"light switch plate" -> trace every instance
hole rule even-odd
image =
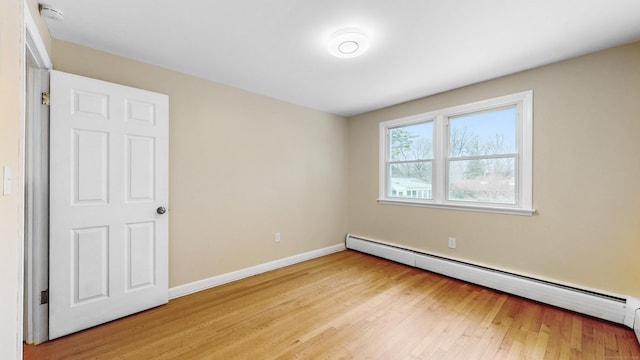
[[[11,168],[7,166],[3,166],[3,195],[6,196],[10,195],[12,190],[12,186],[11,181],[12,183],[11,172]]]

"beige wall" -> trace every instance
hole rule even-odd
[[[54,69],[167,94],[170,99],[170,286],[175,286],[297,254],[341,243],[347,231],[347,121],[343,118],[304,108],[255,94],[58,40],[53,40],[53,57]],[[274,234],[281,231],[282,241],[278,245],[274,241]]]
[[[22,266],[21,248],[22,234],[22,180],[21,176],[22,168],[21,160],[22,156],[21,143],[22,134],[24,93],[23,82],[24,69],[23,20],[23,0],[2,0],[0,4],[0,176],[2,176],[2,166],[10,166],[13,174],[13,190],[11,196],[3,196],[0,190],[0,355],[4,359],[14,359],[21,356],[21,296],[20,273]],[[0,177],[0,189],[3,182]]]
[[[627,295],[640,296],[640,87],[640,46],[639,42],[429,97],[355,117],[349,120],[349,159],[350,169],[349,232],[421,250],[426,252],[561,282]],[[533,204],[539,213],[530,217],[376,204],[378,190],[378,124],[382,121],[517,92],[534,89],[534,167]],[[457,237],[457,249],[447,249],[447,237]]]

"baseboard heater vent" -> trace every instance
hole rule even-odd
[[[378,242],[349,234],[346,239],[346,248],[351,249],[454,278],[537,301],[621,324],[628,324],[625,320],[626,299],[596,292],[546,281],[450,259],[424,253]]]
[[[640,309],[637,309],[635,312],[634,319],[634,323],[633,328],[637,339],[640,343]]]

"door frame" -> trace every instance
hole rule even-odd
[[[44,75],[52,68],[52,63],[26,0],[24,4],[25,50],[26,71],[30,71],[30,77],[25,72],[25,103],[24,136],[25,153],[23,178],[30,182],[25,182],[24,217],[24,277],[23,290],[24,294],[23,323],[23,340],[28,343],[40,343],[48,340],[48,306],[40,306],[40,292],[48,288],[48,221],[41,221],[48,218],[49,181],[48,176],[48,141],[44,144],[40,141],[43,137],[48,140],[48,113],[41,111],[40,94]],[[47,71],[32,71],[31,69]]]

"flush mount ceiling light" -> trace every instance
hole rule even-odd
[[[361,30],[354,28],[345,28],[333,33],[329,39],[328,50],[333,56],[340,58],[351,58],[356,57],[364,53],[369,48],[369,39]]]

